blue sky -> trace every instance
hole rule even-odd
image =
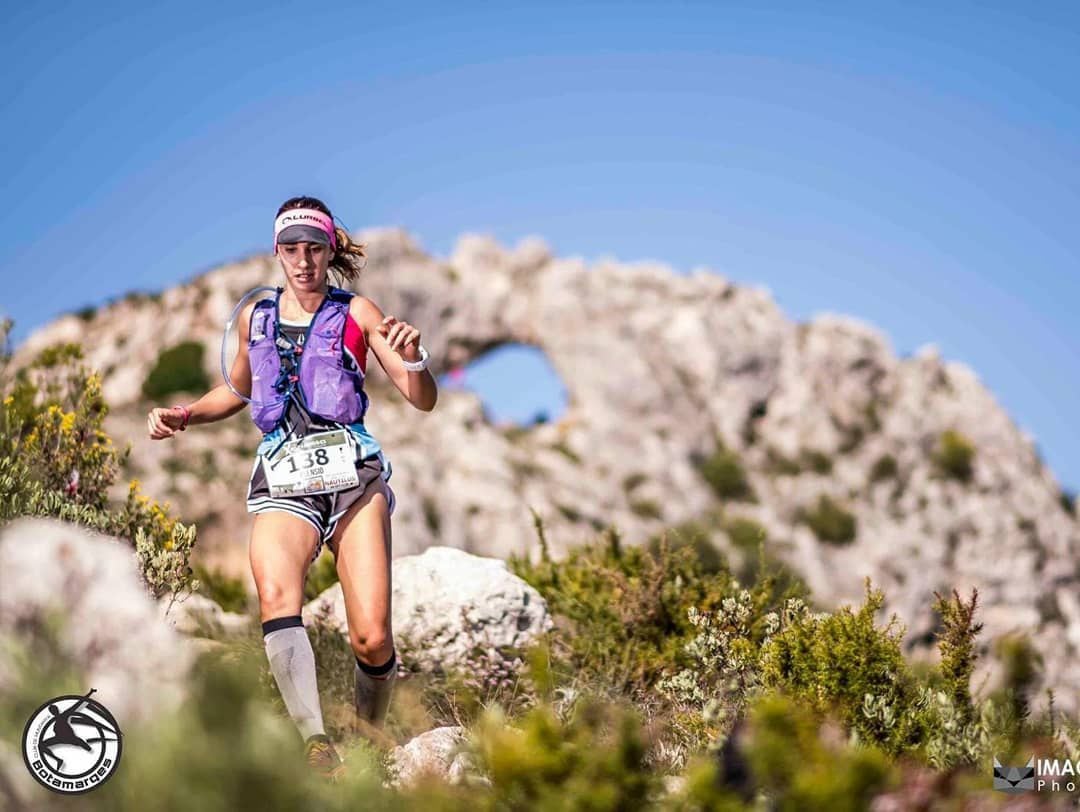
[[[17,318],[17,339],[54,316],[137,289],[158,290],[228,260],[267,249],[275,206],[294,193],[318,194],[353,228],[404,225],[429,252],[445,256],[463,231],[487,232],[508,244],[535,233],[562,255],[663,260],[682,272],[705,265],[739,282],[769,287],[786,313],[800,320],[825,311],[850,314],[879,326],[901,354],[935,342],[946,357],[970,364],[1016,421],[1035,436],[1046,461],[1065,486],[1080,487],[1080,434],[1073,429],[1078,411],[1080,255],[1080,5],[1061,4],[801,3],[287,4],[20,4],[9,10],[3,35],[8,77],[0,89],[4,160],[0,228],[9,242],[0,259],[6,289],[0,311]],[[523,419],[559,404],[558,385],[529,354],[483,361],[469,374],[497,417]]]

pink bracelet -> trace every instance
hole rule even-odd
[[[183,413],[183,421],[179,429],[181,431],[185,431],[191,416],[191,411],[186,406],[180,405],[172,407],[180,409]]]

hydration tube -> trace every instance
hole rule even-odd
[[[279,293],[276,287],[260,286],[249,291],[238,301],[226,323],[221,346],[221,371],[224,382],[235,395],[247,403],[253,403],[252,399],[238,391],[233,385],[228,372],[226,363],[227,347],[231,331],[245,304],[254,297],[264,292]]]

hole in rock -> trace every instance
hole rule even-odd
[[[523,344],[504,344],[482,355],[469,364],[440,376],[439,385],[448,389],[465,389],[475,392],[481,399],[488,419],[497,424],[525,426],[558,420],[566,410],[568,398],[565,386],[541,349]]]

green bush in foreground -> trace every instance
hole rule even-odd
[[[576,708],[569,721],[562,723],[548,707],[531,710],[516,727],[509,727],[506,718],[497,711],[487,714],[479,724],[474,745],[480,767],[490,779],[495,808],[529,810],[640,810],[653,808],[653,798],[659,787],[659,778],[646,768],[643,732],[632,711],[624,707],[587,702]]]
[[[902,630],[894,619],[879,629],[873,619],[884,603],[883,593],[868,588],[864,604],[857,609],[842,607],[835,612],[814,614],[799,602],[791,601],[777,617],[775,631],[761,649],[762,682],[768,686],[782,690],[809,707],[821,712],[835,711],[843,724],[857,733],[861,738],[895,753],[916,745],[922,732],[912,712],[916,696],[915,684],[901,651]]]
[[[190,681],[188,699],[177,711],[161,711],[149,726],[125,728],[125,769],[90,800],[113,809],[347,808],[464,810],[787,809],[866,809],[879,793],[905,789],[897,774],[910,770],[950,770],[962,780],[940,782],[932,804],[946,807],[970,787],[990,789],[988,766],[992,753],[1013,764],[1017,752],[1068,752],[1056,731],[1068,725],[1064,719],[1031,718],[1029,696],[1039,661],[1020,640],[1006,647],[1004,688],[986,700],[971,698],[972,712],[964,711],[966,682],[975,658],[976,599],[939,598],[941,665],[926,675],[913,671],[901,657],[899,628],[874,622],[883,596],[870,589],[862,606],[815,613],[796,600],[781,603],[760,583],[744,590],[721,572],[714,583],[662,546],[656,553],[631,554],[612,535],[561,563],[545,558],[538,567],[557,618],[551,651],[588,659],[591,635],[616,635],[607,613],[613,596],[637,578],[645,586],[654,567],[664,573],[658,592],[689,590],[683,650],[672,655],[646,646],[660,629],[679,630],[660,612],[638,614],[621,639],[627,649],[660,668],[667,682],[651,692],[581,658],[568,670],[556,655],[526,672],[534,684],[522,704],[494,684],[506,670],[494,660],[472,660],[465,670],[431,678],[430,692],[416,692],[419,675],[400,681],[387,730],[395,739],[369,744],[357,738],[349,722],[351,655],[342,635],[319,619],[309,628],[317,658],[326,727],[350,762],[348,781],[330,788],[311,779],[303,767],[300,740],[276,693],[258,634],[205,655]],[[469,693],[482,701],[466,714],[468,766],[463,787],[432,780],[406,790],[387,789],[381,750],[439,724],[455,722],[415,702],[464,703]],[[3,652],[14,677],[0,685],[0,722],[5,736],[16,736],[45,689],[63,692],[82,680],[45,625]],[[582,607],[588,584],[600,586],[603,596]],[[531,662],[547,656],[540,648],[525,655]]]
[[[210,388],[210,381],[203,368],[204,347],[200,342],[186,341],[162,351],[143,384],[142,390],[145,397],[152,400],[157,400],[178,392],[201,392]]]
[[[564,560],[556,562],[545,555],[536,565],[520,557],[510,557],[510,569],[540,591],[552,612],[574,630],[560,639],[567,659],[582,680],[599,682],[629,692],[646,690],[679,656],[682,647],[694,632],[687,615],[691,607],[715,608],[735,587],[732,577],[725,571],[706,574],[691,546],[674,549],[664,541],[656,555],[641,547],[624,547],[616,530],[607,530],[601,543],[571,550]]]
[[[759,792],[766,794],[779,810],[829,810],[833,812],[857,812],[868,808],[874,795],[888,785],[891,777],[891,766],[884,753],[873,747],[851,747],[841,736],[827,737],[821,721],[791,698],[770,695],[757,704],[750,715],[751,735],[746,755]]]
[[[128,452],[118,451],[102,428],[108,410],[101,394],[101,377],[83,367],[81,350],[77,345],[65,344],[47,348],[26,368],[4,383],[0,396],[0,522],[24,516],[46,516],[68,521],[132,542],[147,587],[155,598],[170,596],[173,600],[199,586],[192,578],[190,556],[195,540],[195,526],[181,524],[169,514],[168,505],[161,505],[141,495],[138,481],[130,481],[126,501],[120,505],[109,504],[107,495]]]

